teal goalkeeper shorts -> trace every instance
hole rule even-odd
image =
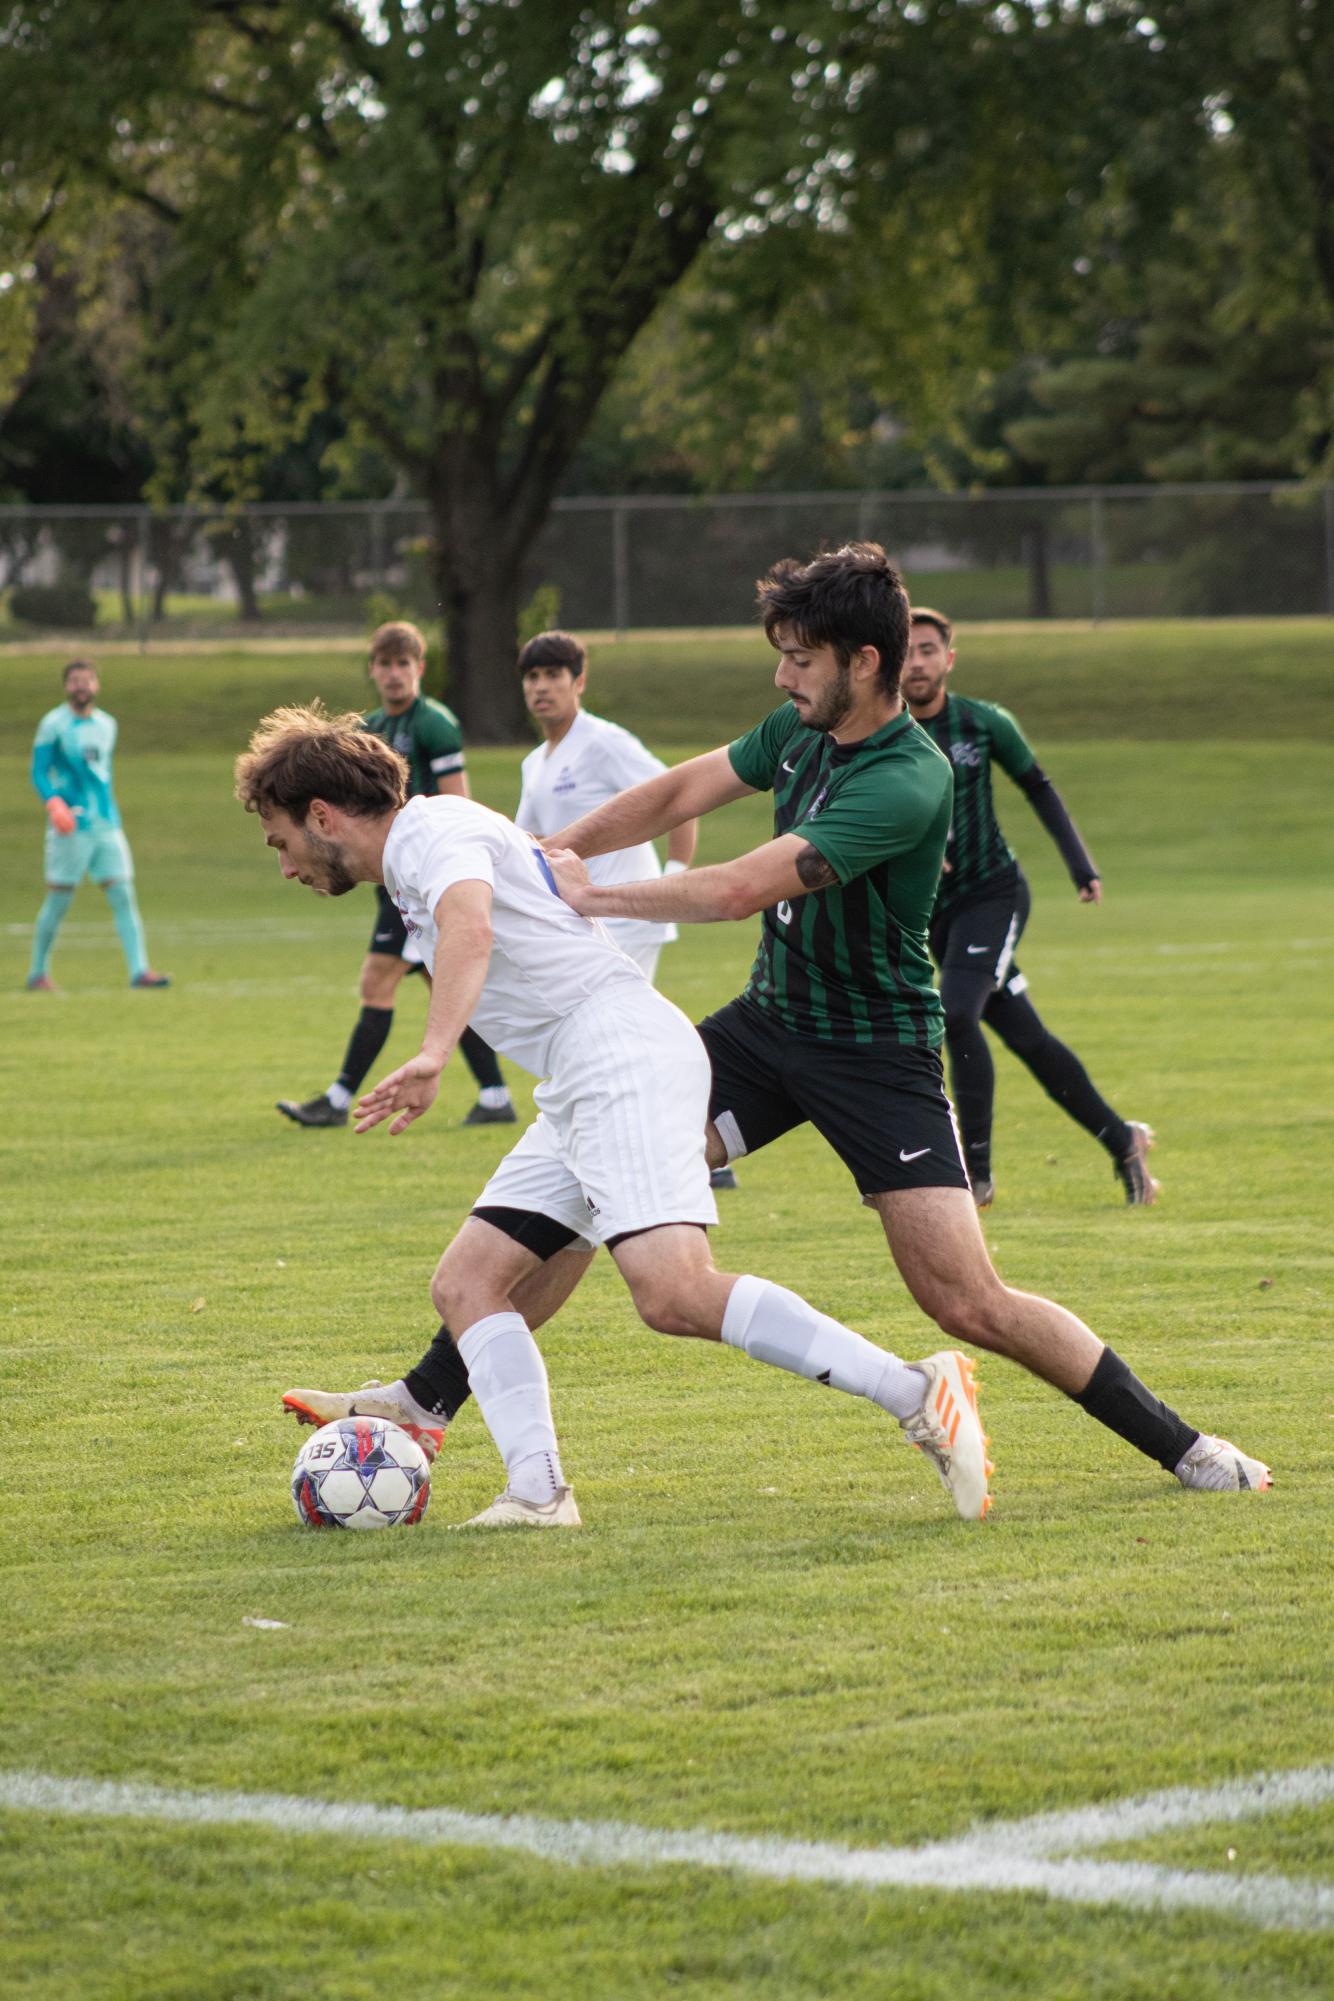
[[[48,826],[45,838],[45,881],[55,887],[75,889],[87,874],[95,883],[103,884],[113,880],[132,880],[134,873],[131,851],[122,829],[97,822],[72,834],[61,835]]]

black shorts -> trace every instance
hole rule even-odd
[[[883,1040],[870,1044],[823,1040],[793,1034],[743,996],[698,1024],[714,1072],[709,1114],[734,1158],[755,1151],[808,1120],[849,1169],[863,1197],[919,1187],[969,1187],[938,1053]]]
[[[990,992],[1021,982],[1011,990],[1022,993],[1025,985],[1014,955],[1031,910],[1031,897],[1026,878],[1020,873],[995,896],[980,895],[935,917],[930,925],[928,946],[940,970],[942,991],[950,978],[984,981]]]
[[[405,921],[388,891],[381,885],[376,887],[377,910],[375,922],[367,952],[403,959],[406,955],[407,931]],[[418,961],[412,961],[409,968],[414,971],[425,970]]]

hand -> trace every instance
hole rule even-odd
[[[441,1066],[427,1056],[420,1054],[380,1082],[358,1102],[356,1133],[366,1132],[386,1119],[395,1117],[390,1129],[391,1136],[400,1133],[427,1111],[437,1096]]]
[[[587,868],[583,860],[568,849],[555,848],[547,850],[547,860],[561,898],[579,914],[588,915],[586,893],[590,887]]]
[[[1102,886],[1099,878],[1095,878],[1089,883],[1081,887],[1078,892],[1079,900],[1086,903],[1100,904],[1102,900]]]
[[[65,801],[58,796],[53,796],[46,801],[46,811],[51,827],[58,835],[69,835],[76,831],[77,822],[73,812]]]

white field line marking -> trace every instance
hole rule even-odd
[[[269,1794],[176,1791],[142,1784],[76,1780],[23,1772],[0,1773],[0,1808],[52,1815],[268,1827],[286,1835],[345,1833],[363,1839],[403,1840],[422,1845],[494,1848],[533,1855],[549,1863],[589,1867],[684,1865],[772,1880],[952,1892],[1030,1892],[1073,1903],[1165,1910],[1199,1909],[1273,1929],[1334,1929],[1334,1885],[1272,1876],[1187,1871],[1134,1861],[1096,1861],[1083,1851],[1176,1829],[1246,1820],[1334,1800],[1334,1767],[1317,1767],[1199,1789],[1178,1789],[1102,1806],[983,1826],[958,1839],[909,1848],[854,1850],[835,1845],[697,1831],[658,1830],[614,1822],[566,1822],[523,1816],[473,1815],[448,1809],[420,1810]]]

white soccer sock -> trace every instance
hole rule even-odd
[[[723,1341],[753,1358],[872,1401],[899,1419],[908,1417],[922,1405],[928,1383],[923,1373],[822,1313],[786,1288],[750,1275],[739,1277],[728,1299],[721,1330]]]
[[[492,1087],[480,1087],[479,1092],[479,1101],[484,1108],[490,1110],[502,1109],[510,1103],[510,1094],[507,1086],[501,1085]]]
[[[337,1110],[346,1110],[352,1102],[353,1093],[336,1080],[326,1090],[325,1095]]]
[[[551,1411],[548,1380],[541,1354],[521,1314],[503,1311],[486,1317],[462,1332],[456,1345],[466,1365],[472,1392],[505,1464],[509,1489],[521,1498],[538,1502],[549,1501],[564,1481]]]

